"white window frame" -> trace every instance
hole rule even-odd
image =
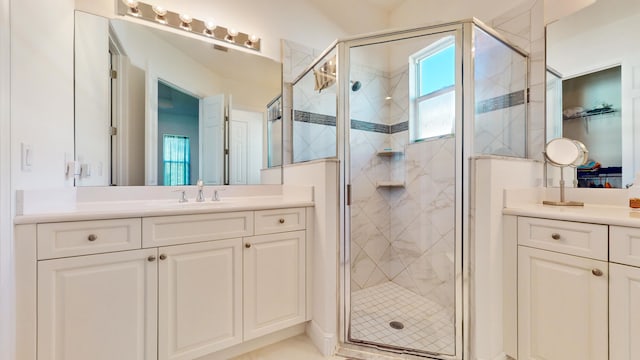
[[[410,101],[409,112],[409,134],[411,143],[451,136],[455,133],[455,116],[451,132],[431,137],[419,137],[421,125],[419,113],[419,106],[422,102],[439,96],[449,92],[455,92],[458,73],[456,71],[454,75],[454,82],[451,86],[431,92],[419,97],[420,89],[420,62],[424,59],[429,57],[451,46],[457,47],[456,38],[454,34],[450,34],[419,51],[409,56],[409,97]],[[454,58],[458,57],[456,48],[456,54]]]

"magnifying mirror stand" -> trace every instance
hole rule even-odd
[[[548,200],[543,201],[543,205],[566,206],[584,206],[584,202],[570,201],[565,201],[565,182],[563,174],[565,167],[559,165],[560,171],[560,201],[546,201]]]

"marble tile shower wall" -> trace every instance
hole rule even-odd
[[[476,29],[475,44],[475,64],[474,88],[476,100],[475,105],[475,122],[474,153],[479,154],[487,154],[520,157],[526,157],[526,112],[525,97],[527,64],[525,58],[482,30]]]
[[[507,38],[512,43],[529,53],[529,68],[528,77],[530,97],[527,108],[527,156],[534,159],[541,160],[545,142],[545,107],[544,100],[546,91],[545,80],[546,69],[545,60],[545,41],[544,0],[531,0],[525,2],[521,2],[518,6],[495,18],[489,25]]]
[[[390,133],[381,133],[351,129],[351,181],[353,190],[351,212],[351,286],[353,291],[370,287],[385,282],[391,281],[420,295],[427,296],[450,309],[453,305],[454,268],[455,140],[451,138],[408,145],[408,133],[406,125],[408,118],[408,65],[388,73],[361,66],[353,67],[351,78],[362,82],[361,91],[352,94],[350,103],[353,119],[390,125],[405,124],[404,130]],[[405,154],[389,158],[378,156],[377,152],[385,148],[402,149]],[[377,181],[403,181],[406,187],[394,188],[376,187]]]
[[[283,121],[284,129],[283,150],[284,154],[283,158],[285,164],[290,164],[293,159],[293,136],[292,132],[293,124],[292,118],[293,100],[293,91],[292,82],[321,54],[322,50],[315,49],[289,40],[282,40],[283,85]]]

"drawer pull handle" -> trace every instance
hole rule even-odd
[[[592,270],[592,274],[599,277],[603,275],[603,274],[602,270],[596,268]]]
[[[284,218],[280,218],[279,221],[280,224],[284,224],[285,223],[285,219]]]
[[[156,257],[152,255],[150,256],[146,259],[150,262],[152,262],[156,260]]]
[[[164,254],[161,254],[159,257],[160,260],[164,260],[168,257]]]
[[[559,240],[561,238],[560,234],[556,233],[554,233],[551,235],[552,239],[557,240]]]
[[[97,235],[93,234],[90,234],[88,237],[88,241],[94,242],[93,241],[97,240]]]
[[[245,243],[245,248],[251,248],[251,244],[249,243]]]

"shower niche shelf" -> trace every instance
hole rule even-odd
[[[388,161],[394,163],[402,162],[404,154],[404,149],[385,148],[377,152],[377,156],[386,159],[382,161]],[[376,182],[376,188],[405,188],[405,183],[402,177],[398,176],[394,176],[393,172],[397,175],[397,168],[396,171],[392,171],[391,177],[390,175],[391,180],[380,180]]]
[[[404,151],[402,150],[398,150],[386,149],[377,152],[377,155],[381,157],[389,157],[400,156],[404,154]]]
[[[405,186],[405,182],[403,181],[377,181],[376,183],[376,187],[379,188],[404,188]]]

